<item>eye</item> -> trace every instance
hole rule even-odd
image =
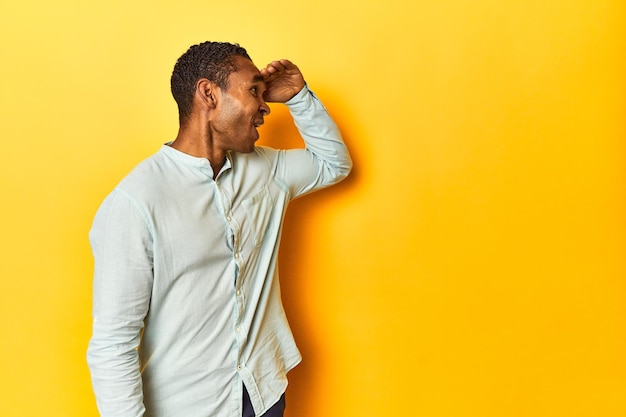
[[[250,90],[251,94],[256,97],[258,93],[258,88],[256,87],[252,87]]]

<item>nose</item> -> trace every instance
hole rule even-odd
[[[270,114],[271,111],[265,100],[262,100],[261,102],[260,111],[261,113],[264,117]]]

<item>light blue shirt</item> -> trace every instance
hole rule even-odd
[[[306,149],[278,150],[258,146],[251,154],[230,153],[216,179],[208,160],[179,152],[166,144],[156,154],[139,164],[106,198],[96,214],[90,234],[95,264],[93,295],[93,333],[88,349],[87,357],[99,411],[103,417],[240,417],[242,413],[242,382],[247,387],[256,415],[262,414],[280,398],[287,386],[286,375],[301,359],[282,307],[278,277],[277,257],[284,213],[290,200],[306,193],[338,182],[350,172],[351,161],[338,129],[319,100],[307,87],[286,103],[305,142]]]

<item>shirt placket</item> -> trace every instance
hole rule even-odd
[[[245,311],[245,303],[244,292],[242,288],[242,280],[240,279],[244,266],[240,244],[240,225],[233,213],[232,206],[232,200],[227,191],[223,188],[219,176],[215,183],[224,213],[224,216],[231,233],[229,244],[236,267],[234,287],[234,291],[236,307],[234,322],[235,337],[237,348],[237,361],[236,366],[238,371],[241,371],[245,365],[242,359],[244,346],[246,337],[243,328],[243,322]]]

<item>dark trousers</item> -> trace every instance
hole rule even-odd
[[[285,395],[284,393],[276,404],[275,404],[261,416],[257,417],[283,417],[286,404],[285,401]],[[243,410],[242,417],[255,417],[254,411],[248,393],[244,385],[243,390]]]

